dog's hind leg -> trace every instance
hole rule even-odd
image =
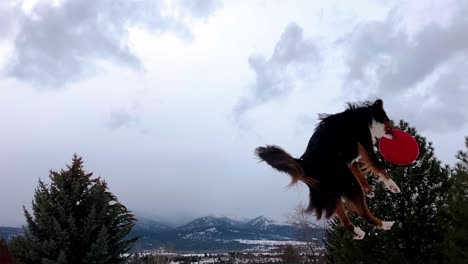
[[[381,181],[382,181],[389,190],[394,193],[399,193],[400,191],[399,187],[396,184],[391,178],[389,174],[387,173],[385,169],[381,168],[379,168],[373,160],[377,158],[371,156],[361,144],[358,144],[358,152],[361,157],[361,161],[365,164],[366,170],[370,172],[375,176]]]
[[[345,197],[347,205],[361,217],[369,223],[381,229],[387,230],[391,228],[394,222],[383,221],[374,216],[370,211],[367,206],[364,194],[362,190],[358,188],[351,188],[345,193]]]
[[[353,239],[363,239],[365,235],[365,232],[361,230],[362,229],[358,227],[353,225],[353,224],[347,215],[342,201],[340,201],[337,206],[336,210],[336,214],[338,218],[344,227],[353,234]]]
[[[366,195],[371,198],[374,197],[373,189],[372,188],[368,183],[357,162],[352,162],[349,166],[349,167],[351,171],[358,181]]]

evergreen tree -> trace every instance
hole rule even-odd
[[[367,198],[367,204],[371,212],[380,219],[396,221],[391,230],[379,230],[350,214],[352,221],[367,233],[363,240],[352,240],[348,232],[347,233],[337,220],[333,220],[327,234],[327,247],[328,261],[334,263],[441,263],[441,251],[436,250],[443,239],[442,227],[436,223],[442,207],[447,202],[447,191],[450,186],[450,169],[446,166],[442,166],[441,162],[435,157],[434,148],[425,138],[417,134],[416,130],[401,120],[397,128],[412,134],[419,144],[420,152],[417,161],[410,165],[404,166],[399,166],[386,161],[381,157],[385,167],[401,189],[401,193],[394,194],[385,189],[382,183],[377,182],[375,177],[369,175],[368,179],[374,187],[375,198]]]
[[[74,155],[71,166],[67,165],[67,169],[59,172],[51,171],[49,176],[51,180],[50,185],[46,185],[43,181],[39,180],[39,184],[35,191],[34,199],[32,203],[32,215],[24,208],[27,224],[24,228],[26,236],[15,239],[12,243],[12,249],[16,257],[26,264],[31,263],[57,263],[97,263],[101,264],[108,263],[124,263],[127,258],[123,254],[127,253],[137,238],[126,239],[134,224],[135,218],[117,199],[113,194],[108,191],[106,182],[98,178],[92,179],[92,173],[84,173],[82,158]]]
[[[449,192],[449,197],[447,207],[443,210],[443,214],[441,215],[439,224],[445,227],[445,239],[441,245],[441,249],[444,254],[445,258],[444,262],[449,263],[466,263],[468,259],[468,177],[468,137],[466,137],[465,141],[466,151],[459,151],[457,157],[459,161],[455,166],[452,179],[453,179],[453,184]]]

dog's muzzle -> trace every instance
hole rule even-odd
[[[393,139],[394,135],[392,131],[393,129],[393,128],[390,121],[385,121],[384,124],[385,134],[389,136]]]

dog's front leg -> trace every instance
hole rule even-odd
[[[364,163],[367,168],[374,176],[378,177],[380,181],[382,181],[389,190],[394,193],[399,193],[400,191],[399,187],[396,184],[391,178],[387,171],[384,169],[382,164],[377,157],[372,149],[372,145],[365,147],[366,144],[362,145],[363,144],[358,144],[358,152],[361,157],[361,161]]]

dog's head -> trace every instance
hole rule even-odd
[[[381,99],[377,99],[370,107],[372,115],[373,120],[372,121],[371,128],[370,126],[372,136],[376,138],[387,137],[385,138],[393,139],[392,126],[391,122],[386,113],[383,106],[383,102]]]

